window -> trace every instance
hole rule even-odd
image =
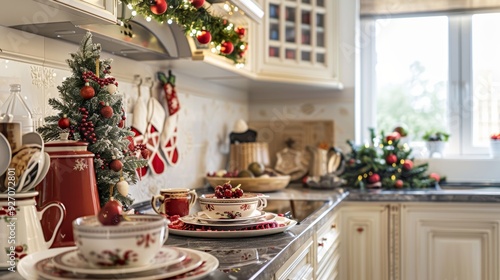
[[[446,155],[488,155],[489,135],[500,132],[500,34],[497,29],[500,24],[500,13],[484,13],[482,14],[471,14],[363,19],[361,26],[361,72],[362,86],[360,135],[365,141],[368,137],[367,128],[372,127],[388,132],[402,123],[409,128],[412,142],[419,141],[425,132],[432,129],[448,131],[451,135]]]

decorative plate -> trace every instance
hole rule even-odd
[[[53,259],[54,266],[62,270],[65,270],[70,272],[86,274],[114,274],[125,273],[140,272],[159,268],[178,263],[185,259],[187,254],[184,252],[173,247],[164,246],[161,249],[149,265],[137,267],[96,267],[86,262],[78,252],[78,249],[66,252],[56,255]]]

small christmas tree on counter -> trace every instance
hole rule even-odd
[[[59,98],[51,98],[47,103],[60,114],[45,118],[45,125],[37,129],[46,141],[59,140],[62,132],[69,132],[69,140],[85,141],[89,144],[87,150],[95,154],[94,165],[100,201],[102,206],[112,197],[121,202],[127,208],[133,201],[128,194],[128,182],[133,183],[137,181],[136,169],[146,165],[147,161],[138,157],[141,147],[134,146],[130,140],[134,134],[124,126],[125,116],[123,105],[123,96],[117,92],[118,84],[110,74],[112,59],[100,60],[101,44],[92,44],[92,33],[87,32],[83,39],[78,51],[71,54],[71,59],[66,60],[73,74],[63,81],[62,85],[58,86]]]
[[[410,156],[412,151],[407,144],[400,144],[400,136],[398,132],[393,132],[387,135],[382,132],[377,140],[374,130],[370,128],[371,138],[371,145],[364,145],[357,147],[351,141],[347,141],[351,148],[351,152],[347,155],[346,162],[346,168],[341,177],[346,181],[345,186],[353,188],[378,188],[391,189],[395,188],[416,189],[435,187],[436,183],[440,180],[438,175],[434,173],[427,175],[428,163],[415,166],[413,160]]]

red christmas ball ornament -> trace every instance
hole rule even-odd
[[[390,154],[386,157],[385,161],[386,159],[386,164],[391,165],[397,162],[397,156],[394,154]]]
[[[165,13],[167,9],[168,5],[166,0],[155,0],[157,1],[152,1],[152,5],[151,3],[150,9],[153,14],[160,15]]]
[[[404,184],[403,180],[399,179],[394,182],[394,187],[397,188],[402,188]]]
[[[234,47],[233,43],[229,41],[226,41],[221,44],[221,52],[225,54],[231,54],[233,52],[234,48]]]
[[[404,159],[403,168],[403,169],[407,170],[411,170],[412,169],[414,164],[411,160],[407,159],[405,161]]]
[[[204,5],[205,1],[206,0],[191,0],[191,4],[197,9],[198,9]]]
[[[246,35],[246,29],[242,27],[237,27],[235,30],[235,31],[240,37],[240,38]]]
[[[118,123],[118,127],[120,128],[124,128],[125,124],[125,122],[123,119],[119,121],[121,122]]]
[[[70,127],[70,120],[68,119],[66,114],[64,114],[62,118],[60,118],[58,122],[58,126],[62,129],[66,129]]]
[[[399,139],[400,139],[401,135],[397,132],[393,131],[395,132],[393,132],[386,136],[386,141],[395,141]]]
[[[121,221],[123,210],[122,204],[118,201],[117,201],[112,198],[111,198],[101,209],[99,213],[98,214],[98,218],[99,222],[103,225],[118,225]]]
[[[123,163],[119,160],[115,160],[117,159],[113,160],[109,163],[109,165],[110,169],[116,172],[119,172],[123,167]]]
[[[80,90],[80,96],[85,99],[90,99],[95,96],[95,92],[93,87],[90,86],[88,82],[86,82],[84,87]]]
[[[433,179],[437,182],[441,181],[440,180],[440,175],[436,173],[431,173],[430,175],[429,173],[429,178]]]
[[[114,112],[113,111],[112,107],[108,105],[107,105],[103,107],[102,107],[100,111],[101,115],[105,118],[110,118],[112,117]]]
[[[212,39],[211,33],[210,32],[206,30],[202,30],[198,36],[197,34],[197,39],[200,44],[205,44],[209,43]]]
[[[371,175],[367,178],[367,181],[370,183],[376,183],[380,181],[380,175],[375,173]]]

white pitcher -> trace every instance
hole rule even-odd
[[[0,193],[0,269],[14,269],[18,261],[28,254],[49,249],[55,239],[56,234],[66,214],[65,207],[59,202],[52,202],[39,211],[37,211],[36,206],[35,198],[39,192],[22,192],[18,193]],[[51,207],[57,207],[60,211],[60,216],[50,240],[46,241],[41,226],[40,221],[44,212]]]

